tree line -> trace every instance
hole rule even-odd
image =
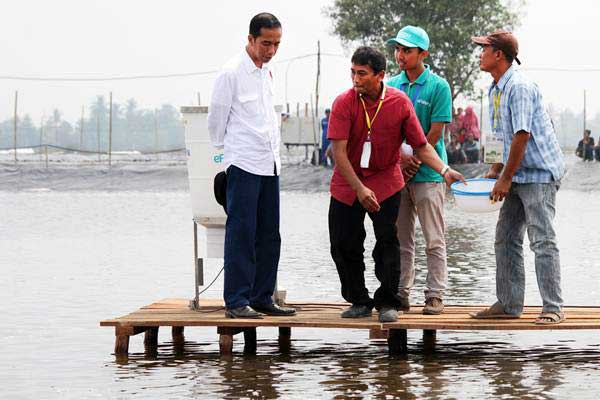
[[[17,147],[32,147],[40,145],[50,145],[78,150],[107,152],[109,138],[110,104],[104,96],[97,96],[84,114],[83,118],[73,123],[64,119],[61,110],[55,109],[50,116],[43,117],[38,121],[34,121],[30,115],[17,116]],[[142,152],[165,151],[184,147],[184,130],[179,112],[172,104],[164,104],[158,109],[140,109],[135,99],[129,99],[124,104],[113,102],[112,107],[112,151],[138,150]],[[0,149],[11,149],[14,145],[14,117],[0,122]]]

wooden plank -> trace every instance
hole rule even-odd
[[[520,319],[477,320],[470,317],[467,313],[482,309],[487,305],[447,305],[443,314],[433,316],[421,314],[422,305],[412,305],[411,312],[400,315],[397,322],[390,324],[380,324],[375,316],[362,319],[341,319],[340,312],[349,305],[345,303],[329,303],[289,302],[288,305],[298,308],[297,316],[291,317],[268,317],[258,320],[225,319],[222,299],[201,299],[201,311],[190,310],[188,299],[167,298],[143,307],[137,311],[118,318],[101,321],[99,325],[119,327],[121,335],[131,335],[142,332],[149,327],[168,326],[274,327],[296,327],[358,329],[411,329],[434,330],[531,330],[600,329],[600,307],[590,306],[573,306],[564,308],[567,320],[559,325],[537,325],[532,323],[542,310],[539,306],[527,306]]]

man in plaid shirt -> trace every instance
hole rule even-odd
[[[491,194],[492,201],[504,201],[496,227],[495,251],[497,268],[496,275],[496,293],[498,301],[490,307],[471,315],[475,318],[519,318],[524,306],[525,278],[523,252],[523,241],[526,230],[528,235],[531,249],[535,254],[535,267],[539,289],[543,302],[543,309],[537,320],[536,324],[555,324],[563,321],[559,254],[553,224],[556,194],[565,171],[564,160],[549,116],[544,106],[539,88],[513,67],[513,60],[519,64],[517,39],[508,31],[497,31],[487,36],[472,38],[473,42],[481,46],[480,69],[491,74],[494,80],[489,90],[490,109],[490,119],[494,135],[503,142],[503,163],[493,164],[485,177],[498,179]]]

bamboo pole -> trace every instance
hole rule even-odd
[[[40,122],[40,133],[39,137],[40,155],[40,162],[42,159],[42,147],[43,143],[44,125],[44,115],[42,115]]]
[[[100,128],[99,111],[97,111],[96,118],[96,122],[97,122],[96,126],[97,130],[97,146],[98,162],[102,161],[101,160],[100,147]]]
[[[586,90],[584,90],[583,93],[583,129],[585,132],[586,128]]]
[[[80,129],[80,147],[79,145],[80,152],[83,148],[83,142],[84,124],[84,106],[82,106],[81,118]]]
[[[108,152],[108,156],[109,166],[111,166],[112,152],[112,92],[110,92],[110,96],[109,115],[109,133]]]
[[[314,137],[313,158],[314,165],[320,165],[319,149],[318,151],[320,141],[317,132],[321,131],[315,126],[319,120],[319,101],[320,79],[320,68],[321,60],[320,41],[317,41],[317,71],[316,78],[315,101],[315,107],[313,111],[313,133]]]
[[[159,152],[158,151],[158,122],[157,109],[155,109],[154,112],[154,131],[155,153]]]
[[[17,162],[17,135],[18,117],[17,113],[18,105],[18,91],[15,91],[14,110],[13,139],[14,159],[15,165]]]

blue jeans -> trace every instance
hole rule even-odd
[[[496,231],[495,249],[497,270],[496,271],[496,284],[497,298],[503,306],[506,313],[516,315],[521,314],[524,305],[525,277],[523,251],[524,232],[527,231],[531,249],[535,255],[535,268],[538,286],[543,303],[543,312],[559,312],[562,308],[560,262],[553,222],[555,211],[556,194],[559,187],[559,182],[524,184],[513,183],[500,211]]]
[[[271,304],[276,281],[281,243],[279,228],[280,211],[279,204],[279,177],[254,175],[234,166],[230,166],[227,171],[227,215],[224,251],[224,300],[228,309],[249,305],[262,305]]]

